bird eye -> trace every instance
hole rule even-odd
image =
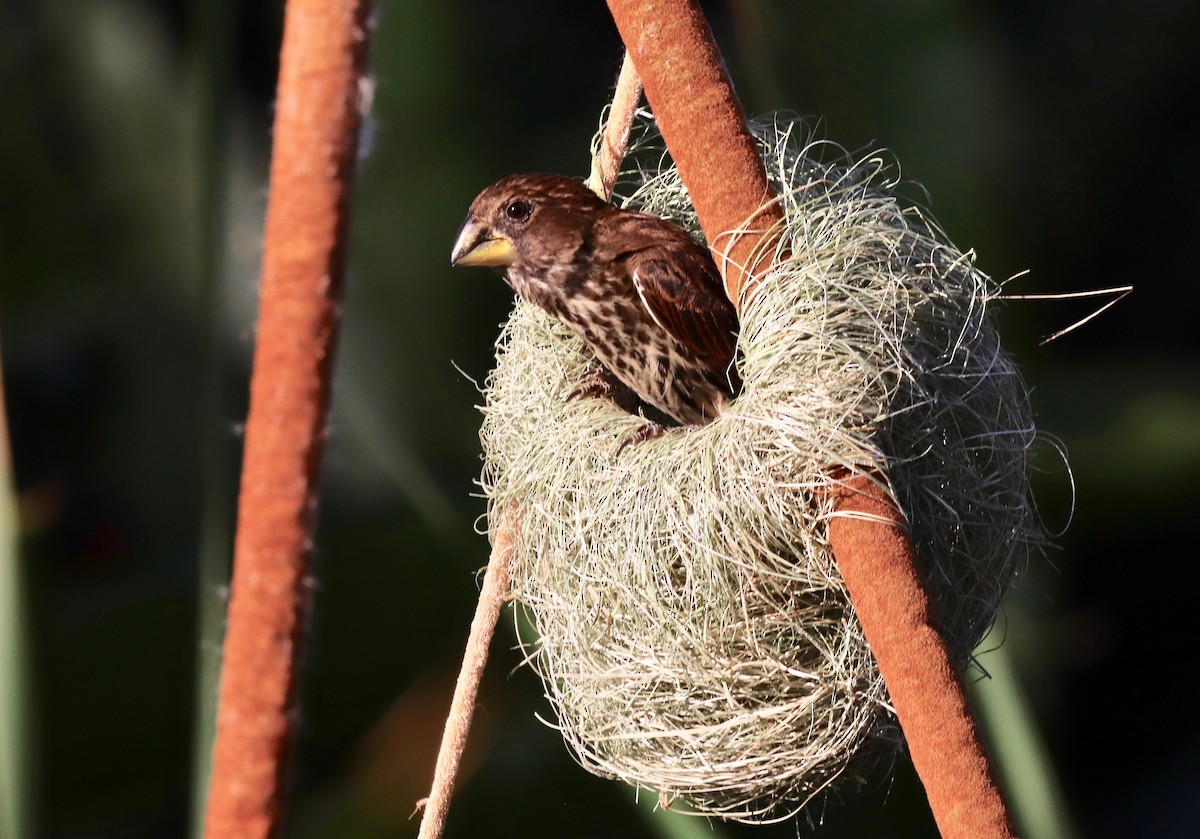
[[[522,200],[515,200],[507,205],[505,212],[508,218],[519,221],[524,221],[528,219],[532,212],[532,206],[528,201]]]

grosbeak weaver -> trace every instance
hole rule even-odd
[[[505,269],[506,280],[517,293],[562,320],[586,342],[603,366],[591,382],[571,395],[609,395],[629,411],[641,400],[685,426],[709,423],[741,387],[733,362],[739,324],[710,253],[679,226],[649,214],[617,209],[579,182],[556,175],[530,174],[509,176],[486,188],[473,202],[453,248],[451,264],[493,266]],[[661,427],[650,423],[622,446],[661,433]]]

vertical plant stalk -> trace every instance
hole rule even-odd
[[[0,839],[23,839],[34,836],[36,795],[33,738],[33,692],[30,654],[29,619],[25,580],[19,551],[19,527],[2,370],[0,366]]]
[[[1014,835],[966,700],[965,690],[938,632],[936,613],[914,564],[914,555],[904,521],[879,484],[859,475],[834,493],[835,511],[827,535],[868,642],[881,670],[942,836],[966,839],[990,839]],[[707,22],[696,0],[608,0],[609,8],[645,87],[646,95],[723,274],[730,299],[740,306],[756,273],[771,252],[770,232],[781,211],[772,198],[766,175]]]
[[[345,259],[347,218],[361,116],[360,88],[366,56],[368,3],[363,0],[291,0],[286,5],[265,233],[260,301],[234,551],[234,569],[222,668],[212,776],[204,832],[209,839],[254,839],[278,835],[298,710],[298,667],[311,605],[310,557]]]
[[[972,682],[968,688],[976,714],[993,758],[993,764],[1003,785],[1013,818],[1023,839],[1080,839],[1081,834],[1055,769],[1055,762],[1040,731],[1014,661],[1011,643],[988,652],[986,665],[991,678]]]
[[[442,834],[477,699],[478,691],[495,628],[510,585],[509,564],[512,552],[514,532],[509,524],[503,522],[498,529],[470,630],[463,663],[456,684],[437,758],[430,796],[421,803],[424,809],[418,839],[438,839]]]
[[[195,164],[197,189],[197,242],[196,263],[201,341],[201,368],[198,396],[201,506],[197,558],[196,653],[192,749],[192,787],[189,835],[195,839],[202,835],[215,736],[221,646],[225,623],[225,601],[220,592],[229,584],[233,494],[228,479],[231,456],[231,437],[221,421],[228,415],[223,398],[223,345],[221,339],[222,283],[225,235],[225,175],[232,20],[232,0],[193,0],[192,55],[195,90],[194,104],[195,132],[199,140]]]

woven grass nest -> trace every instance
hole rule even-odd
[[[596,363],[579,339],[549,315],[519,300],[498,342],[497,364],[485,387],[483,481],[493,530],[504,520],[515,532],[511,587],[537,632],[522,639],[569,747],[587,770],[687,801],[692,812],[746,821],[785,819],[836,780],[859,779],[873,760],[890,756],[900,741],[883,682],[861,632],[824,533],[831,510],[822,488],[846,474],[886,475],[934,594],[950,652],[965,666],[1039,531],[1028,496],[1027,461],[1035,434],[1021,377],[1003,351],[987,312],[999,288],[918,209],[904,208],[892,194],[896,174],[880,156],[854,162],[827,142],[811,143],[799,121],[777,116],[751,125],[786,216],[779,259],[741,310],[739,362],[744,391],[713,423],[695,430],[675,430],[613,456],[622,440],[643,421],[604,399],[565,400]],[[623,204],[672,219],[701,237],[687,194],[648,122],[625,167]]]

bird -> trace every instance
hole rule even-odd
[[[517,174],[502,179],[483,190],[473,201],[452,248],[451,265],[500,267],[514,292],[558,318],[581,338],[601,365],[566,398],[607,396],[631,413],[648,404],[681,426],[701,426],[713,420],[742,387],[734,361],[740,323],[710,252],[679,225],[650,214],[620,208],[602,199],[581,181],[554,174]],[[649,419],[617,449],[663,434],[664,425]]]

